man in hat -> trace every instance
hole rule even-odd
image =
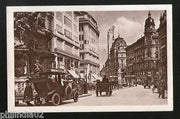
[[[165,96],[165,84],[162,76],[159,86],[159,97],[160,99],[162,97],[164,100]]]
[[[32,106],[34,105],[30,103],[33,99],[33,92],[31,84],[28,79],[27,81],[26,79],[26,85],[24,93],[24,102],[26,102],[27,106]]]

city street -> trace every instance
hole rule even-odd
[[[135,87],[126,87],[122,89],[117,90],[113,90],[113,92],[112,96],[105,96],[105,94],[101,96],[97,97],[96,98],[95,91],[91,91],[88,93],[92,93],[92,96],[90,96],[79,98],[79,101],[75,103],[71,100],[66,101],[62,102],[67,106],[74,106],[76,105],[81,106],[86,105],[91,106],[104,105],[102,106],[109,105],[162,105],[167,104],[167,99],[162,99],[158,98],[158,93],[152,93],[152,89],[144,89],[143,86],[139,86]]]
[[[158,98],[158,93],[152,93],[152,89],[144,89],[144,87],[140,85],[136,86],[138,87],[125,87],[121,89],[114,89],[112,95],[113,96],[106,96],[105,93],[102,93],[102,96],[96,97],[95,91],[89,91],[89,93],[84,95],[85,96],[81,95],[77,103],[72,100],[67,100],[63,101],[61,105],[66,106],[96,106],[100,105],[104,106],[109,105],[163,105],[167,104],[167,99],[162,99]],[[51,103],[44,103],[46,104],[42,104],[42,106],[51,106]],[[25,106],[26,104],[22,102],[16,106]]]

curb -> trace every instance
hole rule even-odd
[[[82,94],[84,95],[79,95],[79,98],[83,97],[92,96],[92,94]]]

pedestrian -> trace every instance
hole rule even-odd
[[[165,84],[163,78],[162,78],[159,85],[159,98],[163,98],[164,100],[165,96]]]
[[[33,99],[33,92],[31,82],[30,84],[29,80],[26,80],[26,85],[24,93],[24,102],[26,102],[27,106],[32,106],[34,105],[30,103]]]

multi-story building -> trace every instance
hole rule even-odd
[[[167,20],[166,15],[166,11],[163,11],[165,12],[161,15],[160,19],[160,23],[159,27],[157,31],[159,35],[158,40],[159,38],[159,43],[160,57],[158,65],[159,65],[159,73],[160,77],[162,77],[167,83],[167,28],[166,24]]]
[[[157,62],[159,58],[159,44],[158,35],[156,31],[155,26],[154,20],[155,19],[151,18],[151,14],[149,11],[148,17],[145,22],[144,36],[139,39],[134,43],[130,45],[126,48],[127,58],[127,66],[126,75],[128,82],[131,82],[131,79],[142,80],[148,79],[148,80],[152,81],[157,78],[158,72]]]
[[[98,28],[97,23],[95,20],[89,13],[85,12],[81,12],[81,15],[79,17],[79,37],[81,49],[80,52],[80,56],[82,60],[81,59],[80,66],[80,72],[84,74],[88,82],[92,82],[95,79],[100,78],[98,77],[99,73],[99,56],[98,52],[99,36],[99,32]]]
[[[127,45],[123,38],[122,37],[121,39],[119,35],[118,38],[116,38],[112,44],[112,47],[110,49],[109,67],[109,76],[119,81],[117,82],[120,84],[122,84],[124,79],[123,80],[124,76],[124,72],[126,68],[126,53],[125,49],[127,46]]]
[[[51,45],[51,51],[56,54],[54,55],[56,56],[54,60],[53,66],[54,70],[66,70],[64,71],[72,70],[78,72],[79,72],[80,62],[80,51],[79,32],[79,20],[78,15],[79,17],[79,12],[76,12],[68,11],[66,12],[54,12],[53,15],[54,16],[52,22],[50,19],[48,23],[51,26],[54,36],[52,39],[50,44],[48,45]]]

